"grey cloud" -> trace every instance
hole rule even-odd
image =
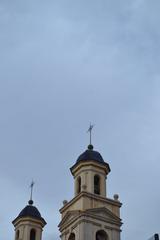
[[[159,9],[160,5],[159,1],[150,2],[141,0],[135,1],[87,1],[12,1],[0,0],[0,107],[1,112],[0,125],[0,174],[1,200],[3,206],[0,210],[2,231],[0,237],[8,240],[12,238],[14,233],[11,222],[27,202],[29,194],[28,186],[33,177],[36,182],[35,197],[35,203],[42,212],[48,223],[44,235],[44,239],[53,239],[59,236],[57,226],[60,217],[58,210],[61,206],[63,199],[71,199],[73,195],[73,180],[70,174],[69,169],[81,152],[86,148],[88,141],[86,130],[90,121],[96,124],[93,139],[95,147],[110,164],[112,171],[108,178],[108,191],[109,197],[118,192],[123,203],[122,212],[123,226],[122,239],[146,239],[158,230],[158,218],[159,214],[158,205],[160,195],[158,191],[159,163],[159,129],[160,116],[159,101],[160,77],[159,66]],[[60,185],[56,186],[56,180],[61,177]]]

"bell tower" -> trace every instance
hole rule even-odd
[[[108,198],[107,193],[107,188],[106,184],[107,176],[110,171],[110,167],[108,163],[104,161],[100,153],[94,150],[93,146],[90,141],[88,149],[79,156],[76,162],[70,169],[72,174],[74,178],[74,197],[68,203],[66,200],[62,203],[64,204],[60,211],[62,219],[59,225],[59,229],[61,233],[61,240],[120,240],[120,234],[121,230],[120,228],[122,224],[120,217],[120,210],[121,204],[118,199],[119,198],[117,194],[115,194],[113,199]]]
[[[79,194],[81,191],[85,191],[89,193],[98,195],[104,197],[106,197],[106,182],[107,176],[110,171],[110,168],[108,164],[104,162],[102,157],[99,152],[95,151],[93,151],[93,146],[89,145],[87,150],[82,154],[81,154],[77,160],[76,164],[73,165],[70,170],[74,178],[74,182],[75,196]]]
[[[46,224],[45,220],[42,218],[40,213],[38,209],[34,206],[33,205],[34,203],[32,199],[32,195],[33,183],[32,181],[31,188],[31,197],[29,201],[28,200],[28,204],[19,214],[12,222],[15,228],[15,240],[41,240],[43,228]]]

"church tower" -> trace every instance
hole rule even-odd
[[[61,215],[62,219],[59,225],[59,229],[61,233],[61,240],[120,240],[120,234],[121,230],[120,228],[122,224],[120,217],[120,210],[121,204],[118,199],[119,198],[117,194],[114,195],[114,199],[108,198],[107,193],[107,189],[106,182],[108,173],[109,175],[110,169],[109,164],[104,161],[100,153],[94,150],[92,145],[90,144],[87,150],[79,156],[76,162],[70,169],[72,174],[74,178],[74,197],[71,201],[67,202],[66,199],[63,203],[63,206],[60,210]]]
[[[28,202],[28,204],[20,213],[13,222],[12,222],[15,228],[15,240],[41,240],[43,228],[46,224],[45,220],[42,218],[40,213],[38,209],[34,206],[33,205],[33,201],[31,198]]]

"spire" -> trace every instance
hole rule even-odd
[[[29,205],[33,205],[33,203],[34,203],[32,199],[33,193],[33,188],[35,183],[32,179],[32,181],[30,185],[31,191],[30,196],[30,200],[28,201]]]
[[[92,132],[94,125],[90,123],[89,130],[88,128],[87,134],[89,131],[90,140],[90,144],[88,146],[88,150],[93,150],[92,139]]]

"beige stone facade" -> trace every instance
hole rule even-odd
[[[63,202],[63,206],[60,210],[61,216],[61,221],[59,225],[60,235],[61,240],[120,240],[121,227],[122,223],[120,217],[120,208],[122,204],[119,202],[117,193],[114,196],[114,200],[107,197],[107,176],[110,171],[109,164],[105,162],[100,154],[93,150],[93,146],[89,145],[88,149],[80,156],[75,164],[70,169],[74,179],[74,197],[68,203],[65,199]],[[15,240],[42,240],[42,233],[43,229],[46,224],[45,220],[41,216],[39,210],[33,205],[34,203],[32,199],[32,191],[31,193],[31,199],[29,200],[28,205],[24,208],[13,222],[12,222],[15,228]]]
[[[122,224],[120,217],[120,210],[121,204],[118,199],[118,195],[115,195],[114,199],[110,199],[107,197],[106,184],[107,175],[110,170],[108,163],[97,161],[89,159],[90,160],[80,161],[71,168],[71,172],[74,178],[74,189],[75,195],[73,199],[68,202],[64,201],[64,206],[60,210],[62,219],[59,225],[59,229],[61,233],[61,239],[64,240],[120,240],[120,234],[121,230],[120,228]],[[91,149],[86,151],[92,151]]]

